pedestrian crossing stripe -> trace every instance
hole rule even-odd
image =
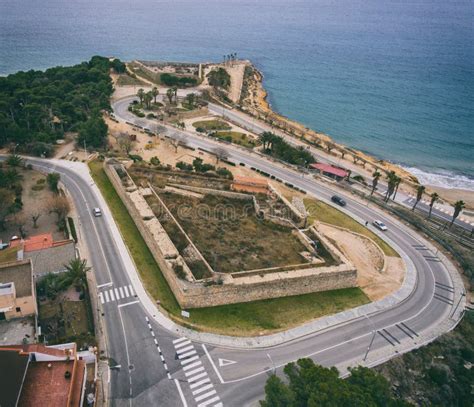
[[[200,359],[194,346],[190,340],[184,337],[173,340],[173,344],[178,358],[182,366],[183,371],[190,388],[193,397],[198,407],[223,407],[223,403],[221,402],[216,390],[209,377],[207,372]]]
[[[135,295],[132,286],[128,285],[129,286],[125,286],[117,288],[113,288],[99,292],[98,296],[102,304],[106,303],[111,302],[117,301],[121,299],[130,297]]]

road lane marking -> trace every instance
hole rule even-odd
[[[119,292],[117,288],[114,288],[115,294],[118,301],[120,298]]]
[[[130,295],[128,291],[128,287],[126,286],[123,287],[125,294],[126,295],[124,296],[129,297],[129,295]]]
[[[187,346],[183,348],[180,349],[176,348],[176,351],[178,354],[189,351],[194,349],[194,347],[192,344],[191,346]]]
[[[206,407],[214,402],[215,402],[220,400],[218,396],[215,397],[204,402],[200,404],[198,404],[198,407]]]
[[[208,377],[205,379],[198,381],[196,381],[204,377],[208,376],[206,372],[204,372],[192,377],[188,378],[188,382],[193,383],[191,382],[196,382],[190,385],[191,390],[192,389],[204,383],[210,382],[210,380]]]
[[[181,359],[185,359],[194,355],[197,354],[196,350],[193,349],[193,350],[184,354],[178,355],[178,358]]]
[[[187,341],[179,343],[180,344],[175,345],[175,349],[179,349],[180,347],[185,346],[191,344],[191,342],[192,341],[188,340]]]
[[[113,284],[113,282],[109,282],[107,283],[106,283],[98,285],[97,286],[98,289],[105,287],[112,286]]]
[[[103,294],[101,291],[99,294],[99,299],[100,297],[101,304],[104,304],[104,299]]]
[[[180,385],[177,379],[174,379],[174,381],[178,390],[178,392],[179,394],[184,407],[188,407],[187,403]]]
[[[130,295],[133,296],[135,295],[134,292],[132,285],[131,284],[128,286],[130,291]]]
[[[137,301],[134,301],[118,305],[119,308],[127,306],[134,304],[139,303],[138,299]]]
[[[110,294],[111,301],[115,301],[114,291],[113,290],[109,290],[109,294]]]
[[[106,303],[109,302],[109,295],[107,291],[104,292],[105,297],[105,301]]]
[[[214,389],[206,393],[199,396],[195,397],[195,401],[198,402],[202,400],[204,400],[211,396],[215,395],[217,393]]]
[[[196,395],[201,393],[205,391],[214,387],[212,383],[210,383],[192,392],[193,395]]]
[[[119,287],[119,291],[121,296],[121,298],[125,298],[124,294],[123,289],[122,287]]]
[[[213,360],[212,359],[205,345],[203,343],[202,346],[211,364],[215,371],[217,376],[221,382],[222,383],[224,383],[224,381],[220,373],[215,365]]]
[[[192,362],[193,361],[199,359],[199,355],[196,355],[181,361],[181,364],[184,365],[185,365]]]
[[[183,367],[183,369],[186,373],[186,371],[191,369],[197,366],[203,365],[201,361],[197,361],[189,365]]]
[[[199,367],[191,371],[187,372],[185,372],[185,376],[187,377],[200,372],[204,371],[204,367],[202,366],[200,367]]]
[[[231,365],[237,363],[236,361],[220,358],[218,359],[219,367],[223,367]]]
[[[188,340],[188,338],[182,337],[183,338],[179,338],[172,341],[173,344],[175,344]]]

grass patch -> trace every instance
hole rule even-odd
[[[147,83],[142,81],[127,74],[122,74],[118,77],[117,81],[117,85],[120,86],[147,86]]]
[[[100,162],[94,161],[89,164],[92,175],[108,204],[132,255],[145,285],[153,298],[160,299],[162,306],[171,314],[172,318],[192,328],[223,334],[241,336],[250,336],[288,329],[313,319],[354,307],[370,302],[367,297],[359,288],[353,288],[281,298],[207,308],[196,309],[190,310],[191,318],[184,320],[180,317],[180,308],[161,272],[124,205],[106,175]]]
[[[88,319],[88,314],[86,301],[53,301],[39,304],[39,320],[44,335],[49,344],[54,344],[74,341],[78,343],[79,347],[91,345],[95,343],[94,333],[90,330],[92,326]]]
[[[205,120],[203,121],[197,121],[193,123],[193,127],[203,129],[207,131],[220,130],[230,130],[231,126],[227,123],[221,120]]]
[[[189,322],[217,333],[239,336],[250,336],[284,330],[297,326],[307,321],[365,304],[369,302],[368,297],[358,288],[347,288],[338,290],[251,302],[191,310]]]
[[[345,228],[368,237],[375,241],[387,256],[400,257],[396,251],[383,240],[371,231],[347,215],[329,205],[315,199],[307,198],[304,201],[305,206],[309,214],[309,224],[312,224],[316,220],[337,226]]]
[[[179,315],[180,308],[173,294],[147,246],[125,206],[106,175],[101,162],[97,161],[91,161],[89,166],[92,176],[99,188],[106,201],[121,232],[123,238],[132,256],[145,286],[153,298],[159,299],[163,308],[172,314]]]
[[[18,247],[9,247],[11,248],[7,248],[0,251],[0,263],[3,263],[16,261],[17,257]]]
[[[256,147],[257,143],[253,138],[244,133],[233,131],[219,131],[214,133],[215,137],[246,147],[251,148]]]

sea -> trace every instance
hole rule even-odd
[[[0,74],[5,75],[19,70],[42,69],[53,66],[74,64],[96,55],[114,56],[127,60],[135,59],[169,61],[221,61],[224,55],[236,52],[239,58],[251,59],[264,75],[264,84],[269,93],[269,101],[275,110],[315,130],[326,133],[339,142],[400,165],[412,171],[423,183],[450,188],[474,189],[474,7],[471,0],[159,0],[0,0]]]

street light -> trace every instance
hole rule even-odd
[[[369,322],[372,326],[373,330],[373,334],[370,342],[367,349],[363,359],[364,363],[365,362],[369,353],[371,347],[375,338],[376,332],[377,332],[375,326],[368,316],[365,313],[364,316]]]
[[[267,353],[267,355],[271,362],[273,367],[273,374],[277,373],[276,372],[276,367],[273,360],[272,359],[269,353]]]

